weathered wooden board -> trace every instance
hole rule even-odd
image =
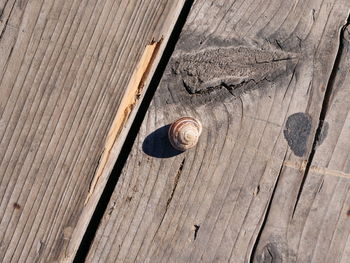
[[[71,261],[82,237],[103,186],[103,180],[90,187],[103,151],[108,131],[117,112],[128,84],[139,62],[147,44],[165,38],[159,48],[158,57],[146,60],[153,64],[145,70],[151,75],[182,7],[183,1],[91,0],[63,0],[19,1],[0,1],[0,117],[0,262],[42,262]],[[129,99],[133,105],[127,109],[128,121],[132,119],[134,113],[130,109],[137,109],[138,101]],[[121,125],[126,129],[114,135],[124,137],[130,124],[124,120]],[[146,87],[149,81],[143,73],[139,80]],[[89,194],[90,200],[82,210]],[[75,230],[79,220],[79,231]],[[142,98],[143,91],[136,98]]]
[[[325,118],[322,124],[322,131],[317,143],[313,159],[307,173],[300,163],[286,162],[284,170],[281,174],[266,222],[261,235],[261,239],[257,247],[257,254],[262,256],[263,262],[350,262],[350,198],[349,194],[350,186],[350,165],[349,161],[350,145],[350,134],[349,115],[350,105],[349,101],[350,91],[349,71],[350,65],[350,51],[349,32],[347,27],[342,31],[340,48],[332,77],[328,86],[330,90],[329,97],[324,105]],[[288,192],[293,188],[293,176],[297,170],[305,174],[305,180],[299,197],[296,201],[294,196]]]
[[[144,120],[88,255],[87,262],[282,262],[296,262],[297,257],[284,254],[289,246],[299,256],[298,262],[308,262],[310,250],[317,246],[317,252],[330,243],[326,235],[335,231],[330,257],[345,247],[350,224],[344,217],[347,180],[332,176],[321,178],[315,167],[347,172],[345,161],[348,155],[348,147],[338,145],[335,160],[342,156],[341,166],[327,166],[337,142],[343,142],[347,136],[346,119],[348,105],[340,117],[337,113],[342,104],[334,100],[333,117],[327,115],[329,134],[321,145],[315,149],[314,142],[319,133],[319,119],[332,85],[330,80],[338,70],[337,58],[341,28],[347,23],[350,7],[348,0],[270,1],[242,0],[211,1],[196,0],[174,53]],[[179,153],[171,148],[167,139],[168,124],[178,118],[187,115],[201,119],[204,129],[198,145],[190,151]],[[346,105],[345,77],[346,61],[342,68],[338,95]],[[324,183],[315,203],[307,195],[319,188],[319,181],[323,179]],[[291,241],[301,240],[302,249],[295,250],[298,244],[289,244],[285,233],[295,235]],[[333,196],[336,207],[330,209],[327,205],[333,190],[341,192]],[[341,208],[343,213],[336,226],[331,223]],[[343,126],[344,135],[331,137],[330,132],[340,134],[339,127]],[[314,262],[325,262],[318,258],[321,254],[315,254]],[[287,228],[293,217],[293,229]],[[329,209],[327,216],[318,218]],[[300,236],[304,224],[306,232]],[[308,214],[308,208],[315,212]],[[308,232],[313,232],[310,240]]]

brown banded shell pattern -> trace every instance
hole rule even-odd
[[[174,148],[178,150],[183,151],[187,150],[193,147],[197,144],[199,137],[202,131],[202,126],[200,122],[196,119],[192,117],[182,117],[171,124],[168,132],[169,140],[171,144]]]

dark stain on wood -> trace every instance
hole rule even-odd
[[[284,136],[287,141],[290,148],[296,156],[302,157],[306,153],[307,147],[307,143],[311,130],[311,116],[305,113],[300,112],[291,115],[288,117],[284,131]]]
[[[21,207],[16,201],[13,205],[14,209],[21,209]]]

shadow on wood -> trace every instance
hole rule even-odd
[[[168,138],[168,131],[170,127],[170,125],[166,125],[160,128],[159,128],[147,136],[144,141],[142,145],[142,148],[143,152],[150,156],[158,158],[168,158],[173,157],[183,152],[173,148]]]

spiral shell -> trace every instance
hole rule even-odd
[[[193,147],[197,144],[200,135],[202,131],[202,126],[200,122],[194,118],[190,117],[182,117],[171,124],[168,132],[169,140],[172,146],[177,150],[184,151]]]

